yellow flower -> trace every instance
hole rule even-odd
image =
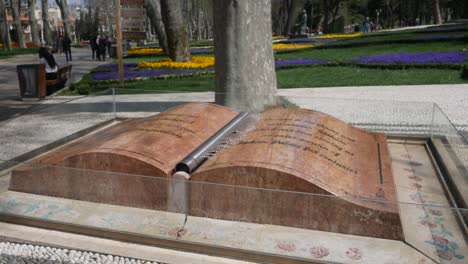
[[[275,40],[288,38],[284,36],[279,35],[281,36],[273,36],[272,39]]]
[[[307,45],[289,44],[285,44],[279,43],[277,44],[273,44],[273,50],[286,50],[299,49],[303,49],[315,47],[317,45]]]
[[[147,62],[143,61],[138,63],[138,68],[148,68],[153,69],[160,68],[164,68],[187,69],[202,69],[206,68],[213,67],[215,63],[214,57],[192,57],[192,60],[188,62],[175,62],[169,59],[165,59],[154,62]]]
[[[319,38],[323,39],[338,38],[351,38],[358,37],[362,35],[362,33],[355,33],[351,34],[329,34],[320,36]]]
[[[128,50],[128,54],[131,55],[155,55],[164,53],[162,48],[131,48],[129,49]]]

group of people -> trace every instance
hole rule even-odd
[[[72,61],[71,45],[72,43],[71,38],[70,40],[69,36],[60,34],[57,38],[57,49],[59,53],[60,54],[65,53],[66,59],[67,62]]]
[[[363,21],[363,32],[365,33],[372,32],[377,30],[377,25],[373,23],[374,22],[370,20],[369,17],[365,17],[367,18]]]
[[[108,35],[104,38],[99,35],[98,34],[95,38],[91,39],[90,44],[92,51],[92,59],[94,60],[95,58],[100,61],[106,59],[107,55],[108,55],[110,59],[111,55],[111,48],[112,42]]]

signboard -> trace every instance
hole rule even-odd
[[[122,29],[122,38],[126,40],[142,40],[146,38],[146,20],[145,22],[146,15],[146,11],[144,7],[144,1],[121,1],[121,5],[126,7],[121,7]]]
[[[122,39],[127,40],[144,40],[146,37],[146,32],[129,31],[126,31],[122,32]]]
[[[121,0],[120,4],[122,5],[120,6],[125,6],[140,7],[144,7],[145,3],[145,0]]]
[[[122,21],[122,25],[123,31],[145,31],[146,22],[145,19],[134,19],[130,20],[124,20]]]
[[[146,10],[143,8],[122,8],[121,11],[121,15],[124,19],[127,18],[141,18],[146,16]]]

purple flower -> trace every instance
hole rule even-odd
[[[212,50],[208,48],[192,48],[191,51],[192,54],[207,54],[212,52]]]
[[[397,63],[410,64],[433,63],[444,63],[461,64],[465,62],[467,56],[467,52],[460,52],[433,52],[411,53],[397,53],[367,56],[352,59],[349,61],[360,63]]]
[[[143,78],[156,77],[175,75],[188,75],[196,73],[206,72],[206,70],[196,69],[191,70],[177,69],[158,69],[156,70],[143,70],[139,71],[125,70],[124,73],[124,78],[127,79]],[[118,71],[113,71],[111,72],[97,72],[93,74],[93,80],[95,81],[114,80],[118,80]]]
[[[333,38],[322,39],[320,38],[292,38],[294,39],[289,39],[285,41],[281,41],[280,43],[297,43],[295,44],[306,43],[308,44],[313,43],[326,43],[331,42],[337,40]]]
[[[460,39],[464,38],[464,34],[450,34],[446,35],[428,35],[416,37],[416,39],[421,40],[436,40],[441,39],[439,40],[446,39]]]
[[[107,69],[118,70],[118,64],[112,63],[114,64],[108,64],[100,65],[96,68],[99,69]],[[129,69],[136,68],[138,67],[138,63],[124,63],[124,69]]]
[[[311,59],[297,58],[295,59],[289,59],[279,60],[275,62],[275,66],[278,67],[290,66],[303,65],[322,64],[328,63],[328,61],[319,59]]]

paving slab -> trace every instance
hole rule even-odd
[[[33,102],[27,102],[21,101],[19,90],[19,86],[16,69],[16,66],[20,64],[25,64],[38,63],[38,54],[28,54],[26,55],[20,55],[5,59],[0,60],[0,120],[2,120],[30,112],[35,111],[36,107],[41,105],[45,101]],[[71,75],[71,83],[77,82],[92,69],[101,64],[106,63],[91,59],[91,50],[87,48],[72,48],[73,61],[71,63],[73,67]],[[67,63],[64,54],[54,54],[58,64],[63,65]],[[56,98],[53,100],[60,100],[60,98]]]

